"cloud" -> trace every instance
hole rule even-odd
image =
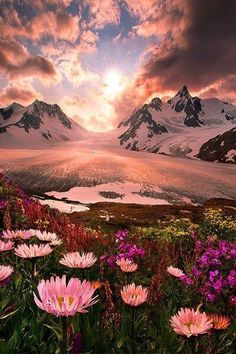
[[[120,21],[120,12],[119,1],[115,0],[84,0],[84,4],[88,6],[90,15],[89,27],[93,28],[100,29],[109,24],[118,24]]]
[[[7,8],[2,13],[0,17],[0,27],[1,35],[5,38],[24,38],[29,39],[33,41],[37,41],[43,38],[48,38],[49,36],[55,39],[62,40],[66,40],[74,43],[77,39],[79,34],[79,16],[72,16],[69,12],[64,12],[59,8],[55,11],[49,11],[38,13],[27,21],[21,19],[18,14],[16,10],[14,9],[12,14]]]
[[[36,78],[45,83],[57,83],[60,78],[58,73],[53,63],[41,56],[33,56],[29,54],[27,50],[23,45],[18,42],[14,40],[0,40],[0,74],[14,80],[20,78]]]
[[[35,91],[35,89],[27,82],[22,82],[18,83],[14,82],[15,83],[11,83],[5,87],[0,91],[0,98],[1,104],[2,106],[6,106],[12,103],[13,102],[17,102],[22,104],[25,105],[29,104],[36,99],[41,99],[42,97],[40,93]]]
[[[156,44],[148,47],[136,76],[121,98],[115,102],[116,113],[121,119],[139,105],[144,103],[148,99],[155,95],[169,95],[169,91],[176,91],[184,84],[188,84],[190,91],[201,92],[207,87],[214,87],[216,93],[225,97],[231,92],[232,98],[234,86],[232,78],[236,73],[236,28],[235,24],[236,2],[232,0],[224,2],[218,0],[205,2],[203,7],[199,0],[159,1],[157,8],[160,13],[153,10],[142,20],[150,22],[141,22],[134,30],[142,36],[151,36],[155,33],[159,34]],[[141,16],[141,8],[135,7],[135,1],[126,1],[133,6],[133,11]],[[166,6],[171,4],[174,6]]]

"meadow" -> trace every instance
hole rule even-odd
[[[154,354],[175,353],[234,354],[236,345],[236,322],[235,317],[236,295],[236,219],[220,209],[206,209],[200,219],[195,222],[186,217],[174,217],[166,219],[156,219],[153,224],[137,226],[131,223],[125,228],[115,224],[104,226],[104,222],[93,227],[90,223],[80,223],[78,215],[76,222],[67,215],[40,203],[23,192],[1,175],[0,184],[0,353],[33,353]]]

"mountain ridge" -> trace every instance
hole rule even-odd
[[[46,145],[53,146],[68,141],[72,141],[82,139],[86,134],[87,130],[67,116],[57,104],[49,104],[43,101],[37,99],[26,107],[14,101],[13,103],[4,108],[0,108],[0,146],[6,147],[40,147]]]
[[[136,151],[142,151],[194,158],[198,157],[201,146],[209,140],[216,136],[224,133],[232,128],[236,122],[236,106],[220,100],[216,98],[203,99],[191,96],[185,84],[177,93],[174,97],[165,102],[155,96],[150,102],[145,104],[140,108],[135,110],[128,119],[125,119],[119,123],[118,127],[121,131],[119,137],[120,145],[128,149]],[[229,161],[221,156],[219,161],[216,156],[216,161],[220,162],[224,161],[230,162],[234,162],[233,158]],[[153,102],[158,104],[154,106]]]

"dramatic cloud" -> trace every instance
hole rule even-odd
[[[90,16],[90,21],[89,26],[97,29],[102,28],[107,25],[110,24],[118,24],[120,21],[120,12],[119,1],[115,0],[86,0],[83,2],[89,6]]]
[[[18,42],[14,40],[0,40],[0,74],[10,78],[10,79],[27,78],[36,78],[44,82],[50,83],[51,82],[58,82],[59,78],[57,71],[53,64],[45,58],[41,56],[31,56],[27,51],[25,47]]]
[[[1,13],[0,22],[0,27],[1,35],[5,38],[25,38],[33,40],[39,40],[46,37],[50,36],[55,39],[61,40],[65,40],[75,42],[78,37],[79,33],[79,16],[73,16],[69,13],[63,12],[60,10],[43,12],[33,17],[25,23],[21,20],[18,13],[14,9],[12,13],[6,9]]]
[[[174,1],[160,1],[160,5],[150,12],[140,24],[134,27],[134,31],[138,34],[146,37],[155,34],[160,35],[156,45],[151,45],[143,56],[143,63],[134,80],[121,98],[115,102],[118,116],[123,113],[123,117],[138,104],[144,103],[150,96],[159,95],[167,95],[171,91],[176,91],[184,84],[188,85],[191,91],[196,92],[203,91],[205,87],[210,87],[212,93],[221,94],[231,100],[235,98],[232,80],[236,72],[236,28],[235,24],[236,8],[236,2],[231,0],[225,1],[218,0],[205,2],[204,6],[198,0],[186,1]],[[141,16],[141,9],[135,8],[135,2],[127,1],[135,13]],[[130,107],[130,101],[135,103]]]
[[[224,1],[218,0],[205,2],[204,6],[197,0],[189,1],[185,1],[188,8],[188,20],[185,27],[177,38],[173,37],[162,41],[159,45],[153,48],[152,58],[144,65],[141,77],[144,80],[155,79],[162,89],[176,89],[185,82],[189,84],[195,90],[200,90],[203,86],[213,82],[236,71],[236,54],[235,50],[236,42],[236,28],[235,24],[236,4],[234,1]],[[171,33],[171,25],[169,29]]]
[[[22,104],[25,105],[29,104],[36,99],[40,99],[41,97],[40,93],[35,91],[34,89],[29,83],[25,82],[20,82],[22,83],[14,83],[10,84],[2,89],[0,92],[0,96],[1,106],[5,106],[9,105],[13,102],[17,102]]]
[[[3,101],[8,102],[9,97],[19,97],[21,102],[33,99],[38,91],[46,101],[59,103],[69,116],[74,116],[88,128],[97,130],[110,129],[135,109],[156,96],[167,98],[173,96],[183,84],[187,84],[191,93],[203,97],[215,96],[228,101],[236,102],[236,28],[235,24],[236,12],[236,2],[232,0],[211,0],[203,2],[195,0],[58,0],[1,0],[0,17],[0,87],[7,85],[1,92]],[[22,80],[27,81],[25,88]],[[53,91],[47,86],[53,85]]]

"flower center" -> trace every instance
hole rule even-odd
[[[64,297],[62,296],[58,297],[57,298],[58,304],[61,309],[64,299]],[[74,297],[69,296],[68,300],[69,304],[70,307],[73,303],[75,299],[74,298]]]

